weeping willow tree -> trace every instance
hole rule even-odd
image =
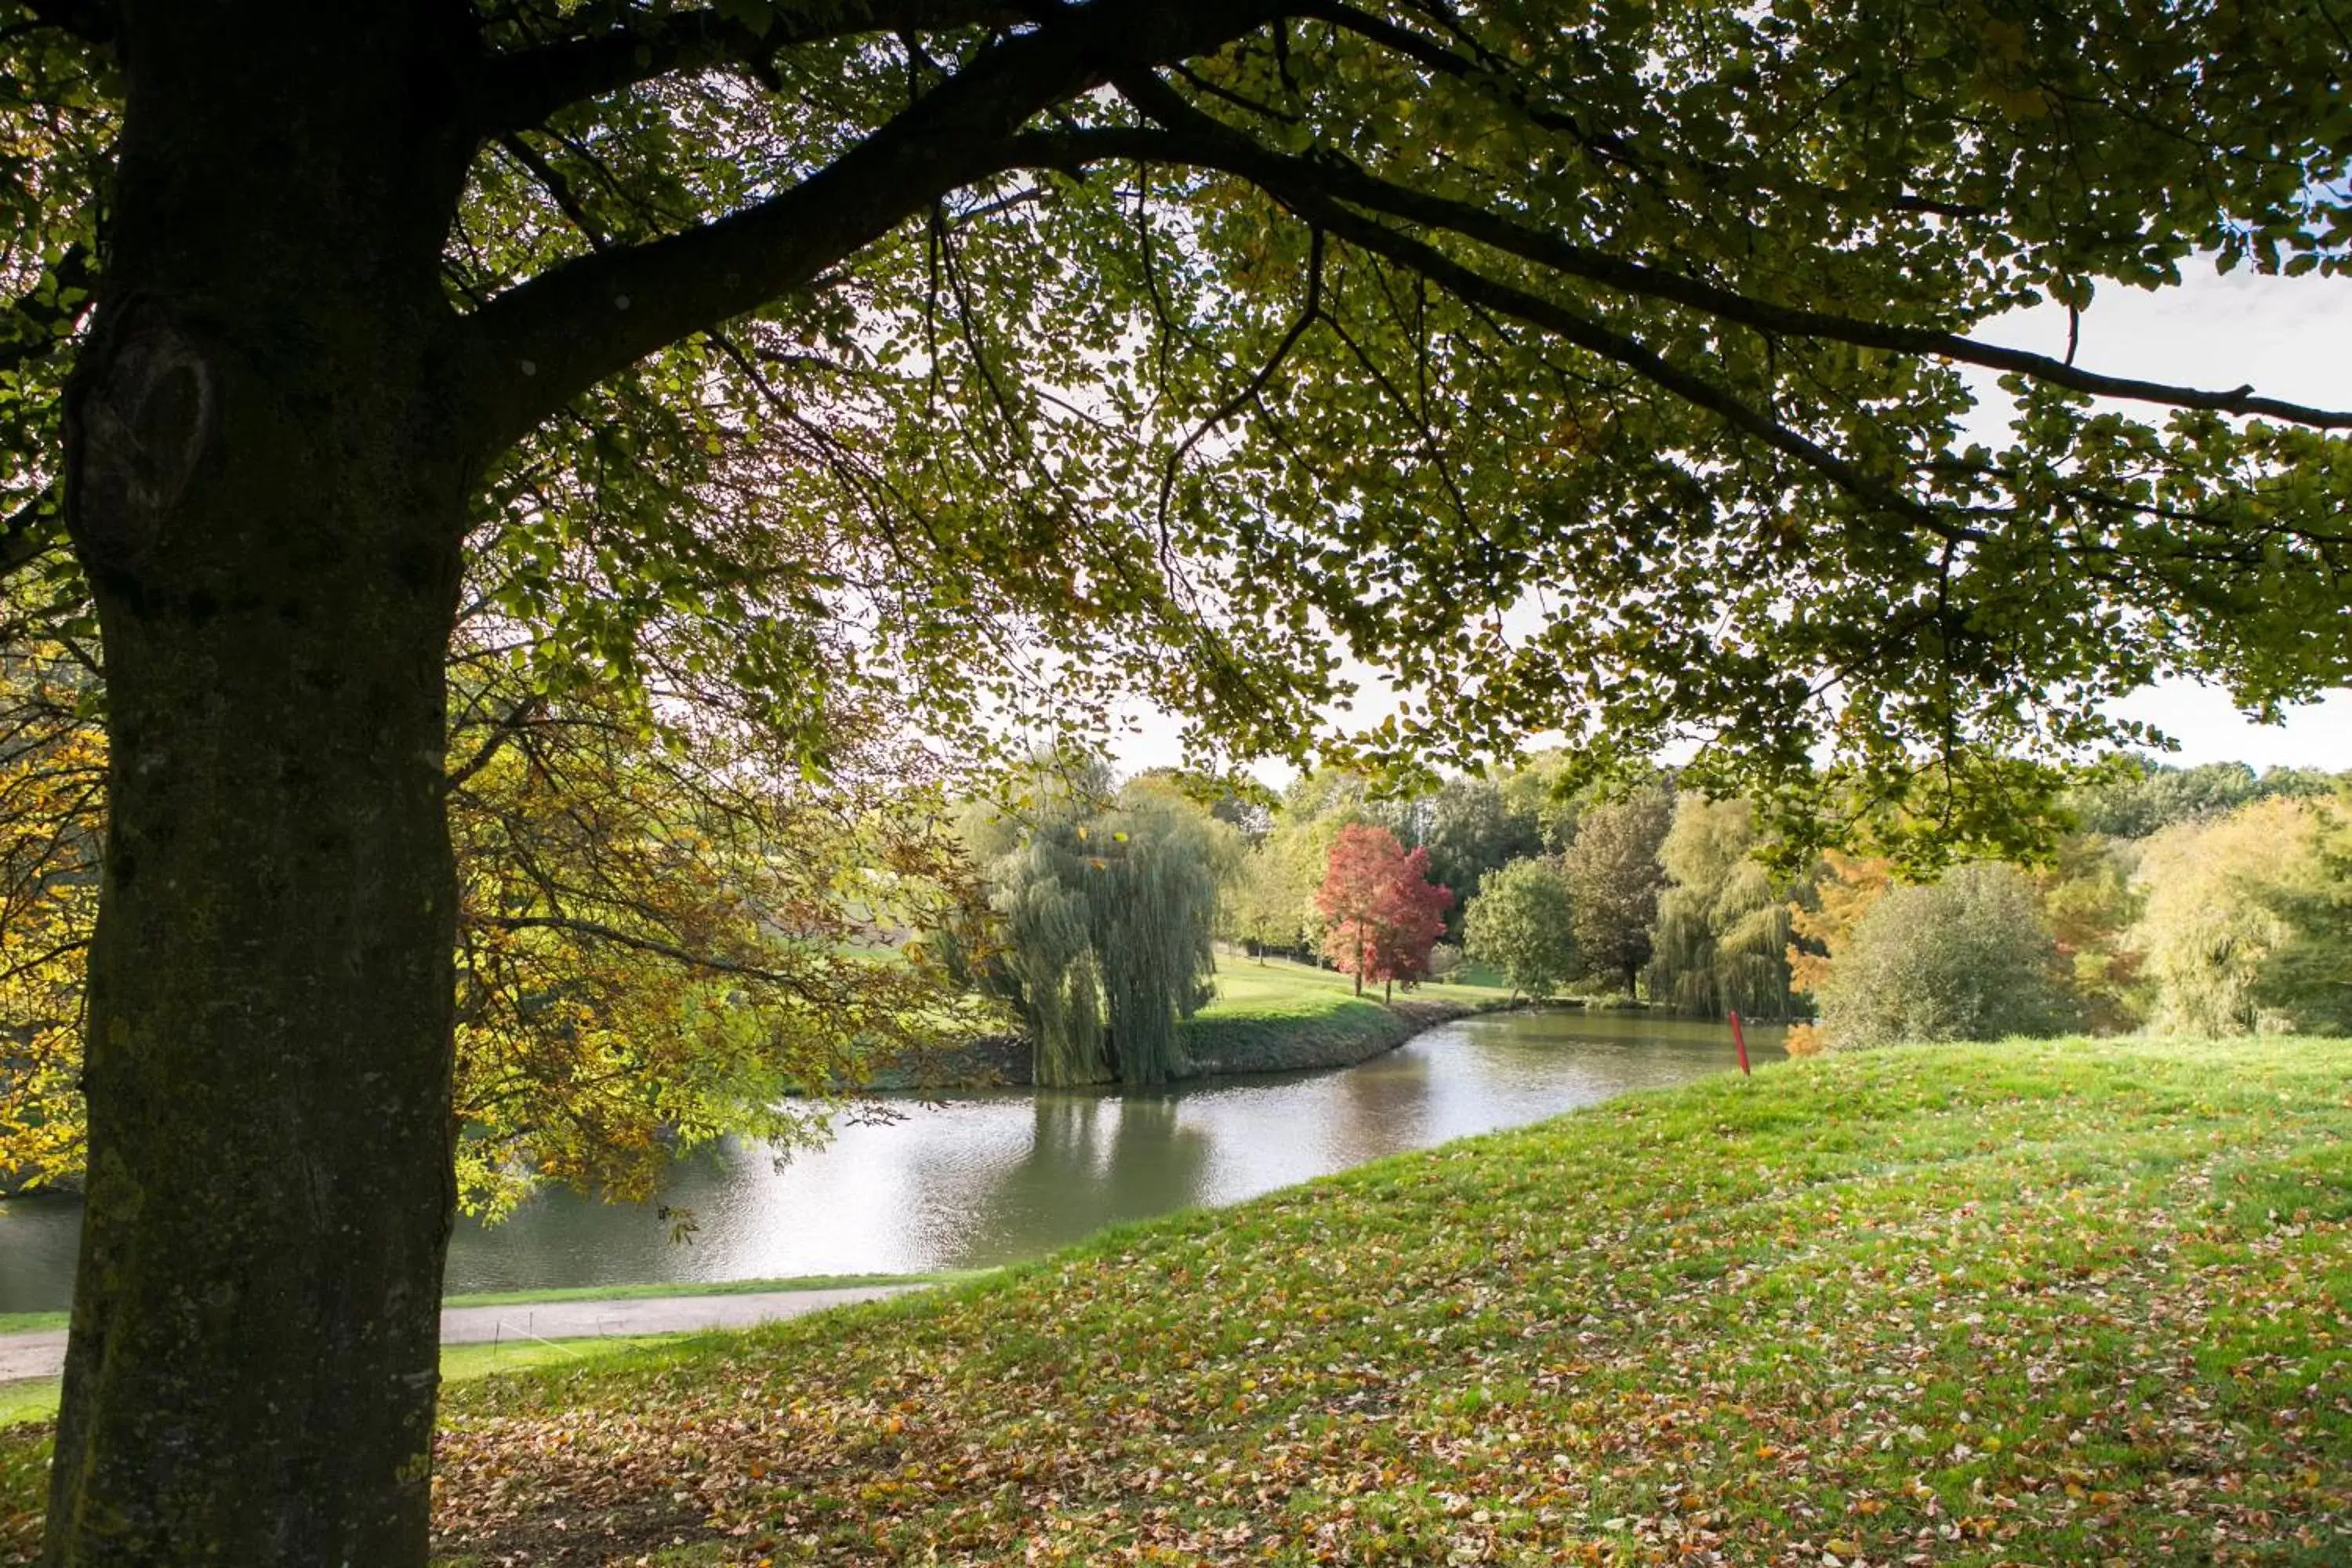
[[[1790,1013],[1790,914],[1786,893],[1751,856],[1759,837],[1748,803],[1740,799],[1712,801],[1685,793],[1677,797],[1675,817],[1658,854],[1670,883],[1660,898],[1649,973],[1651,995],[1678,1010],[1719,1017],[1728,1011],[1770,1018]]]
[[[2146,895],[2140,918],[2126,937],[2151,990],[2150,1028],[2160,1035],[2232,1036],[2293,1027],[2295,1015],[2273,1006],[2263,982],[2282,952],[2292,949],[2297,931],[2280,909],[2282,900],[2317,889],[2325,875],[2318,839],[2324,818],[2313,802],[2275,797],[2253,803],[2219,819],[2183,821],[2155,834],[2143,847],[2137,878]]]
[[[1096,954],[1093,902],[1083,879],[1069,875],[1075,858],[1050,835],[1039,835],[1018,846],[990,868],[991,905],[1003,924],[998,963],[982,972],[989,988],[1022,1011],[1034,1050],[1034,1081],[1046,1084],[1089,1083],[1108,1078],[1103,989]]]
[[[1189,1072],[1176,1025],[1211,999],[1219,883],[1230,852],[1213,822],[1187,802],[1149,786],[1131,785],[1107,809],[1082,785],[1041,792],[1046,798],[1015,815],[993,814],[967,832],[988,883],[992,929],[984,944],[964,937],[955,960],[976,986],[1009,1003],[1022,1016],[1033,1043],[1034,1082],[1046,1087],[1099,1083],[1160,1084]]]

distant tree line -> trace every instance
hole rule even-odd
[[[1906,1038],[1956,1038],[2081,1030],[2210,1036],[2289,1031],[2338,1033],[2352,1027],[2352,778],[2292,769],[2257,774],[2234,763],[2179,771],[2132,758],[2122,768],[2087,783],[2065,802],[2076,826],[2042,865],[1961,867],[1930,887],[1900,886],[1887,863],[1834,856],[1825,862],[1793,929],[1816,953],[1798,960],[1795,983],[1811,988],[1820,1010],[1819,1044],[1843,1047]]]
[[[1461,946],[1470,974],[1534,995],[1615,994],[1695,1016],[1815,1020],[1801,1045],[2146,1027],[2213,1034],[2352,1026],[2352,832],[2347,778],[2311,769],[2255,770],[2234,763],[2183,768],[2129,755],[2088,769],[2054,806],[2062,828],[2042,862],[1965,864],[1932,879],[1906,879],[1889,858],[1832,851],[1794,870],[1781,867],[1750,803],[1679,789],[1670,773],[1612,793],[1570,787],[1566,757],[1538,754],[1519,766],[1408,795],[1383,795],[1367,778],[1331,770],[1301,777],[1246,835],[1220,922],[1223,934],[1257,951],[1311,956],[1320,938],[1312,892],[1335,838],[1353,823],[1374,824],[1426,855],[1431,879],[1455,893],[1445,936]]]
[[[1337,768],[1303,774],[1278,797],[1195,801],[1168,778],[1039,782],[1021,809],[980,811],[966,827],[993,913],[993,937],[961,954],[973,984],[1015,1006],[1037,1043],[1039,1082],[1160,1081],[1182,1070],[1174,1024],[1210,999],[1215,936],[1255,955],[1322,963],[1383,988],[1454,973],[1539,998],[1568,994],[1636,1001],[1692,1016],[1799,1022],[1797,1049],[2092,1029],[2229,1034],[2267,1029],[2352,1029],[2352,783],[2311,770],[2179,769],[2129,756],[2090,769],[2056,807],[2064,828],[2041,864],[1972,862],[1922,879],[1886,858],[1831,850],[1792,869],[1751,803],[1682,788],[1668,772],[1607,790],[1577,784],[1559,754],[1405,793]]]

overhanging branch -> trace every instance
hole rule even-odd
[[[0,521],[0,582],[45,555],[63,542],[62,539],[41,525],[48,513],[50,497],[46,492],[28,500]]]
[[[1567,241],[1493,210],[1412,190],[1330,154],[1310,159],[1270,151],[1186,104],[1172,89],[1159,82],[1132,84],[1151,101],[1139,106],[1181,139],[1175,152],[1161,144],[1160,157],[1236,174],[1285,199],[1308,194],[1457,235],[1538,266],[1633,297],[1677,304],[1769,335],[1820,339],[1880,351],[1944,358],[2098,396],[2240,416],[2258,416],[2318,429],[2352,429],[2352,412],[2315,407],[2259,395],[2249,386],[2221,391],[2101,374],[2050,356],[1977,342],[1957,334],[1771,303],[1687,276]]]
[[[605,251],[562,265],[492,300],[470,319],[487,450],[500,450],[589,386],[663,347],[740,315],[800,287],[952,190],[1021,165],[1015,133],[1038,112],[1108,81],[1112,72],[1197,55],[1251,31],[1282,9],[1276,0],[1097,0],[990,47],[976,60],[821,171],[766,202],[658,241]]]
[[[1866,506],[1903,517],[1939,535],[1963,534],[1968,531],[1946,514],[1888,485],[1701,374],[1679,367],[1621,331],[1554,300],[1479,272],[1424,241],[1387,226],[1310,185],[1253,179],[1310,226],[1424,277],[1465,301],[1527,322],[1629,371],[1661,390],[1713,414],[1765,446],[1798,461]],[[1089,140],[1105,150],[1098,156],[1217,167],[1214,157],[1195,157],[1187,150],[1197,139],[1141,131],[1087,132],[1057,140]],[[1148,89],[1142,82],[1121,81],[1121,90],[1131,95],[1171,92],[1154,79]],[[1035,147],[1038,162],[1050,162],[1053,135],[1023,139]],[[1148,111],[1158,114],[1165,107],[1155,102]]]
[[[0,373],[47,356],[89,309],[96,284],[86,248],[77,244],[68,248],[40,283],[6,308],[6,319],[14,330],[9,342],[0,342]],[[71,291],[79,297],[69,302],[58,300],[58,293]]]
[[[529,129],[564,108],[666,76],[730,66],[763,73],[781,52],[793,47],[869,34],[936,31],[972,26],[1008,25],[1020,19],[1019,11],[999,0],[839,0],[776,15],[765,30],[757,31],[719,7],[643,10],[606,31],[495,58],[484,73],[478,121],[485,133]]]
[[[584,937],[661,958],[694,969],[751,979],[803,992],[807,991],[807,977],[694,951],[661,940],[635,933],[599,921],[560,916],[475,916],[475,924],[508,931],[544,930]]]

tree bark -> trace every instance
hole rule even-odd
[[[435,270],[465,153],[435,117],[457,100],[467,18],[452,5],[243,7],[165,0],[127,6],[128,96],[115,223],[98,319],[68,404],[68,515],[101,615],[111,745],[107,868],[89,979],[87,1206],[44,1558],[48,1564],[422,1564],[425,1558],[440,1279],[452,1213],[451,1018],[455,880],[443,813],[444,657],[454,620],[471,458],[451,407],[450,322]]]
[[[1171,0],[1073,7],[1008,37],[830,164],[769,200],[662,239],[561,263],[459,321],[443,295],[439,263],[477,140],[540,85],[539,109],[607,79],[564,75],[570,47],[486,58],[470,0],[110,0],[84,36],[118,52],[126,91],[97,314],[67,400],[67,520],[100,612],[111,733],[108,862],[89,980],[87,1213],[45,1551],[47,1563],[422,1564],[425,1560],[438,1294],[451,1211],[451,1005],[456,885],[442,813],[446,657],[470,497],[483,462],[593,384],[643,355],[795,288],[961,184],[1032,162],[1016,132],[1040,110],[1133,67],[1212,49],[1272,17],[1275,0]],[[595,56],[625,76],[661,65],[626,39]],[[960,0],[908,13],[963,16]]]

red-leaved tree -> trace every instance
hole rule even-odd
[[[1360,996],[1367,978],[1388,984],[1425,975],[1431,947],[1444,930],[1444,914],[1454,900],[1451,889],[1429,881],[1427,851],[1419,847],[1407,854],[1387,828],[1357,823],[1343,829],[1330,848],[1326,878],[1316,896],[1317,907],[1330,923],[1324,938],[1324,951],[1344,973],[1353,975]]]

